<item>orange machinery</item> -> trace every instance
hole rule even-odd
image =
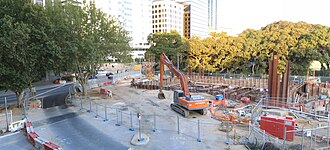
[[[164,99],[165,97],[164,93],[162,91],[163,87],[164,73],[164,65],[165,65],[169,68],[171,72],[177,76],[180,80],[181,88],[183,90],[175,90],[173,96],[173,102],[171,105],[171,109],[172,109],[178,113],[185,117],[189,117],[189,111],[198,111],[200,114],[205,115],[207,114],[207,109],[209,106],[209,100],[205,99],[201,96],[195,95],[190,95],[187,81],[186,76],[182,73],[176,68],[174,66],[172,63],[165,54],[164,52],[160,57],[160,80],[159,84],[160,86],[160,90],[158,96],[159,99]]]

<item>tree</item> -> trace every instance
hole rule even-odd
[[[1,62],[0,69],[5,71],[0,72],[1,78],[0,89],[10,90],[17,94],[17,106],[20,107],[24,92],[24,89],[28,87],[32,87],[32,82],[39,79],[49,64],[47,59],[52,57],[52,53],[51,50],[54,45],[47,35],[48,23],[47,17],[44,15],[43,10],[40,6],[31,4],[30,1],[20,0],[15,1],[5,0],[0,1],[0,7],[5,9],[0,10],[0,18],[1,16],[0,25],[2,30],[0,32],[0,45],[3,45],[1,52]]]
[[[184,38],[181,37],[180,34],[175,31],[172,31],[168,33],[161,33],[159,32],[151,34],[148,37],[148,41],[151,45],[151,46],[147,52],[147,54],[153,54],[156,56],[155,59],[156,62],[159,62],[159,57],[164,51],[169,58],[169,59],[175,61],[173,62],[177,62],[177,55],[185,56],[185,54],[187,50],[187,44],[184,39]]]
[[[114,18],[108,18],[101,10],[96,8],[94,3],[92,1],[88,4],[84,2],[82,8],[69,4],[62,6],[61,1],[55,1],[55,4],[49,3],[46,8],[46,12],[47,12],[52,21],[52,31],[51,33],[55,40],[60,56],[58,57],[59,63],[53,68],[59,72],[66,71],[75,71],[78,75],[78,80],[81,84],[83,88],[83,93],[85,96],[85,87],[90,76],[91,75],[95,75],[96,69],[100,63],[107,59],[109,55],[118,58],[122,60],[127,59],[127,55],[132,51],[129,45],[130,38],[128,36],[128,32],[124,30]]]

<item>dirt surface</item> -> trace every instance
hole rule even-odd
[[[189,118],[183,118],[178,114],[172,110],[171,111],[170,104],[172,103],[173,91],[164,91],[166,99],[159,100],[157,97],[159,90],[148,90],[131,88],[129,80],[120,82],[120,84],[108,86],[102,88],[112,91],[113,97],[109,97],[104,94],[99,93],[100,88],[93,89],[88,92],[88,96],[93,99],[97,104],[107,104],[109,107],[122,109],[126,112],[141,113],[143,118],[144,128],[153,128],[153,114],[157,115],[157,128],[161,128],[158,132],[163,132],[167,130],[176,133],[177,129],[177,119],[178,115],[182,121],[180,123],[181,132],[185,135],[182,140],[182,136],[177,136],[177,134],[172,134],[168,135],[164,133],[163,137],[155,136],[151,138],[149,146],[137,147],[132,146],[135,149],[153,149],[155,144],[153,142],[160,142],[156,139],[170,138],[170,141],[182,142],[181,144],[185,145],[191,142],[198,144],[199,149],[221,149],[229,147],[232,149],[245,149],[244,145],[233,145],[234,142],[232,138],[235,132],[237,137],[245,136],[248,135],[248,127],[237,127],[232,131],[228,133],[230,146],[225,144],[226,138],[226,132],[219,131],[220,122],[211,118],[210,111],[206,116],[201,115],[196,112],[190,112]],[[196,141],[197,135],[197,121],[199,120],[201,124],[201,138],[203,142],[200,144]],[[165,142],[161,144],[156,144],[157,145],[166,149],[167,146],[171,147],[176,145],[175,142],[171,144]],[[190,93],[193,95],[201,95],[208,99],[214,99],[212,95],[201,93]],[[151,130],[146,130],[146,135],[155,135]]]

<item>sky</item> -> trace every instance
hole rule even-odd
[[[303,21],[308,23],[325,25],[330,27],[330,0],[218,0],[218,24],[219,30],[225,31],[230,35],[235,35],[240,33],[248,28],[258,29],[276,21],[282,20],[296,22]]]

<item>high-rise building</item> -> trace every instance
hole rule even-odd
[[[184,22],[183,20],[184,26],[184,37],[188,38],[189,39],[191,37],[190,32],[190,4],[186,3],[182,3],[184,6]]]
[[[186,29],[185,33],[185,37],[189,38],[193,36],[198,36],[202,38],[204,38],[208,36],[208,1],[204,0],[186,0],[180,3],[185,5],[185,10],[184,8],[185,14],[184,12],[185,17],[184,22],[185,27],[184,28]]]
[[[146,51],[150,46],[148,43],[147,38],[150,33],[152,33],[151,14],[151,10],[152,0],[102,0],[104,1],[98,0],[94,0],[97,8],[99,8],[108,15],[117,19],[121,24],[125,30],[129,32],[129,36],[133,39],[130,44],[133,49],[132,54],[132,59],[144,59],[144,55]]]
[[[182,37],[183,35],[183,5],[173,0],[154,0],[152,4],[152,33],[163,32],[169,32],[174,30],[178,32]]]
[[[133,31],[131,35],[132,37],[132,49],[133,47],[132,58],[135,59],[144,59],[146,50],[150,48],[150,46],[148,43],[147,38],[150,33],[152,33],[152,0],[133,0],[133,10],[132,14],[133,18]]]
[[[94,0],[96,7],[100,9],[109,16],[112,17],[117,18],[120,23],[125,29],[125,30],[129,32],[130,34],[131,35],[133,31],[133,21],[132,11],[133,7],[132,2],[134,0]]]
[[[217,10],[218,0],[208,0],[208,26],[210,30],[217,30],[218,23],[217,16],[218,12]]]

